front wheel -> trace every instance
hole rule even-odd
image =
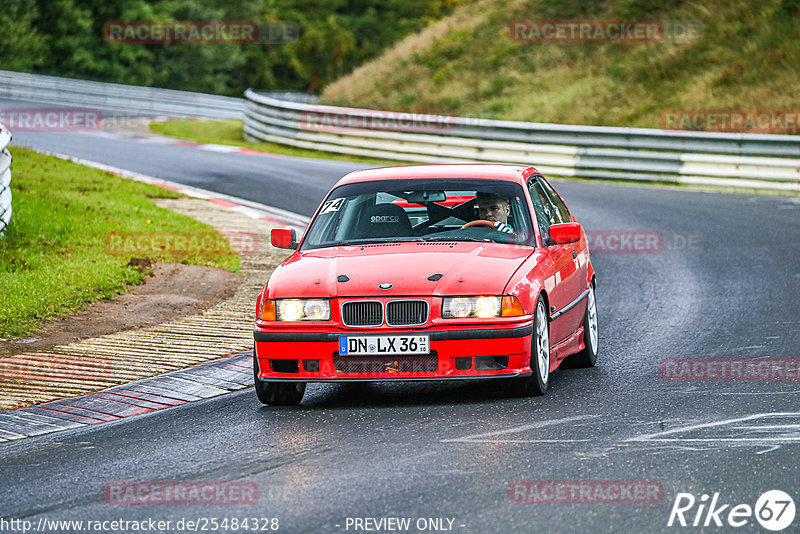
[[[306,382],[265,382],[258,378],[258,360],[254,350],[254,362],[253,362],[255,386],[255,391],[259,401],[266,405],[278,406],[281,405],[299,405],[302,399],[306,388]]]
[[[546,393],[549,380],[550,355],[549,332],[549,324],[547,309],[541,294],[538,299],[534,315],[534,329],[531,346],[531,354],[530,358],[531,376],[509,379],[507,391],[509,395],[517,397],[526,396],[540,396]]]

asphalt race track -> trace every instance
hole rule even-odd
[[[12,130],[13,145],[34,147],[118,167],[128,170],[226,194],[307,215],[313,214],[321,198],[339,178],[348,172],[369,166],[338,161],[280,156],[266,157],[258,154],[232,154],[198,149],[193,146],[159,143],[159,139],[118,134],[104,130],[84,133],[16,132]],[[0,99],[0,108],[59,108],[53,105]],[[104,112],[103,117],[123,123],[124,113]],[[265,180],[264,170],[270,168],[269,181]],[[299,167],[297,161],[303,161]]]
[[[600,355],[596,369],[563,369],[554,374],[545,398],[505,399],[498,382],[309,385],[302,407],[263,408],[250,389],[118,421],[0,444],[0,516],[30,520],[171,520],[170,532],[181,518],[278,518],[280,533],[354,532],[354,518],[411,518],[410,532],[431,531],[431,525],[459,533],[737,531],[764,531],[753,517],[737,530],[726,523],[729,510],[738,503],[753,506],[764,491],[777,489],[800,496],[800,399],[796,365],[800,336],[800,199],[696,192],[673,189],[554,181],[572,211],[587,230],[606,231],[604,245],[591,249],[598,280]],[[294,157],[219,153],[98,133],[68,134],[14,133],[14,143],[68,154],[308,214],[338,177],[360,165]],[[105,486],[117,481],[253,482],[259,490],[256,504],[204,506],[107,504]],[[664,489],[657,503],[514,503],[514,481],[651,481]],[[682,381],[665,379],[661,366],[666,358],[795,358],[793,380]],[[725,526],[669,528],[667,523],[678,493],[714,496],[729,507],[719,516]],[[635,253],[611,253],[608,237],[624,230],[660,232],[660,247]],[[685,513],[692,522],[699,507]]]

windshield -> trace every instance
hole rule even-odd
[[[533,245],[533,233],[523,187],[510,181],[477,179],[451,179],[445,180],[419,179],[414,180],[385,180],[343,185],[333,190],[326,199],[310,226],[301,246],[303,250],[324,247],[368,243],[415,241],[470,241]]]

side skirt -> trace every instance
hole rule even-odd
[[[583,337],[584,329],[581,325],[577,330],[572,333],[568,338],[550,347],[550,351],[551,371],[556,369],[563,359],[582,350],[585,346],[583,342]],[[553,364],[555,361],[555,367]]]

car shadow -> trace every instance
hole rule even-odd
[[[508,396],[504,388],[505,379],[478,379],[461,381],[399,382],[358,382],[339,384],[322,383],[318,384],[309,384],[301,406],[310,409],[324,408],[329,409],[378,408],[406,406],[431,406],[480,405],[490,401],[513,402],[521,399]]]

